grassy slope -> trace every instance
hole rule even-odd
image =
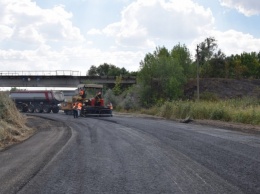
[[[11,143],[18,142],[26,135],[30,132],[33,130],[25,126],[26,121],[26,118],[18,112],[13,101],[9,98],[8,93],[4,92],[0,92],[0,148],[3,148],[7,145]]]

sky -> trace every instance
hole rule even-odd
[[[0,0],[0,71],[47,71],[66,70],[77,71],[84,76],[92,65],[97,66],[106,63],[122,68],[123,67],[129,71],[139,71],[141,62],[147,53],[153,53],[157,47],[165,47],[170,50],[178,44],[185,45],[194,57],[196,46],[210,36],[215,38],[219,48],[228,56],[245,52],[260,52],[260,0]]]

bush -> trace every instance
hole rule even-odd
[[[168,119],[172,118],[174,112],[173,110],[174,104],[171,102],[165,102],[163,106],[160,108],[159,112],[159,116],[161,116]]]
[[[218,101],[219,99],[217,95],[213,93],[209,92],[204,92],[200,94],[200,98],[201,100],[210,101]]]
[[[113,90],[109,89],[110,90],[107,90],[104,96],[105,103],[108,103],[106,104],[111,103],[112,103],[112,104],[115,109],[118,104],[118,97],[115,96]]]

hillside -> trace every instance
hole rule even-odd
[[[237,80],[233,79],[215,78],[203,78],[205,79],[200,79],[200,94],[202,95],[206,93],[204,92],[212,94],[219,98],[224,99],[234,98],[249,97],[254,97],[259,99],[260,97],[260,80],[243,79]],[[184,93],[187,98],[193,99],[191,98],[196,98],[197,92],[197,82],[196,80],[192,80],[185,86]]]

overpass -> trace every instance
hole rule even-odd
[[[0,87],[77,87],[78,84],[85,83],[90,83],[103,84],[114,85],[116,81],[116,76],[93,76],[81,75],[80,71],[62,70],[58,70],[56,71],[0,71]],[[122,76],[121,84],[126,85],[131,85],[136,83],[136,77],[132,76]]]

